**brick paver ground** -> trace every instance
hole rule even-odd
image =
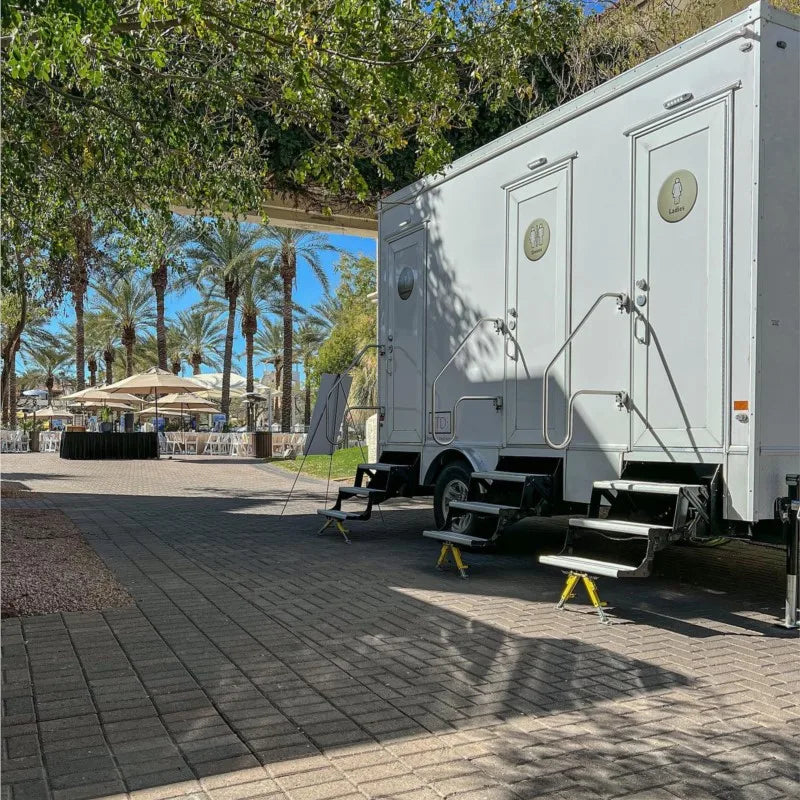
[[[320,483],[303,482],[282,519],[279,514],[291,478],[272,468],[245,461],[199,457],[149,462],[69,462],[44,454],[6,456],[3,478],[22,481],[42,495],[6,503],[61,508],[70,516],[136,600],[136,608],[3,620],[3,797],[60,800],[129,795],[140,800],[187,796],[204,800],[397,798],[401,800],[625,797],[658,800],[796,798],[800,792],[800,642],[773,624],[782,604],[783,553],[739,544],[712,549],[676,548],[658,555],[656,577],[641,581],[600,583],[616,624],[602,627],[581,597],[567,613],[553,610],[563,578],[535,563],[535,549],[558,549],[564,524],[550,520],[522,526],[499,555],[470,554],[471,580],[433,570],[437,546],[418,534],[432,519],[427,505],[405,501],[355,529],[350,547],[335,534],[316,537]]]

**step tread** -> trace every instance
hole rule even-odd
[[[340,520],[357,520],[364,519],[364,512],[354,511],[345,511],[333,509],[317,509],[316,513],[321,516],[328,518]]]
[[[486,545],[488,541],[487,539],[478,538],[452,531],[441,530],[425,530],[422,535],[425,537],[464,546],[481,547]]]
[[[373,463],[362,463],[358,465],[358,469],[365,470],[389,472],[393,469],[400,469],[407,470],[409,465],[401,464],[395,464],[379,462]]]
[[[486,503],[474,501],[454,501],[450,503],[450,508],[454,508],[460,510],[492,515],[498,515],[504,511],[520,511],[519,507],[515,506]]]
[[[648,523],[638,523],[625,520],[609,519],[585,518],[571,518],[568,524],[572,527],[593,530],[615,532],[638,536],[647,537],[651,530],[672,530],[671,526]]]
[[[348,496],[363,496],[367,497],[376,494],[386,494],[386,489],[381,489],[365,487],[359,487],[354,486],[350,487],[339,487],[339,493]]]
[[[627,573],[635,572],[638,568],[634,566],[601,561],[593,559],[567,555],[545,555],[539,557],[539,563],[590,574],[616,578]]]
[[[697,489],[704,488],[699,484],[664,483],[658,482],[618,479],[610,480],[594,481],[593,486],[597,489],[609,489],[619,491],[624,491],[656,494],[677,495],[683,489]]]
[[[509,472],[493,470],[494,471],[487,471],[473,472],[471,477],[475,478],[495,480],[509,482],[523,483],[527,479],[531,477],[549,477],[543,474],[537,474],[513,472]]]

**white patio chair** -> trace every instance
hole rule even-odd
[[[221,438],[222,434],[213,432],[209,434],[202,454],[218,455],[222,454],[222,443]]]
[[[196,433],[186,433],[183,444],[185,454],[197,454],[198,448],[198,437]]]
[[[27,432],[19,430],[14,433],[16,434],[14,444],[14,452],[25,453],[29,451],[29,440]]]

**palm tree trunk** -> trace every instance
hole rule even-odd
[[[17,392],[16,369],[15,359],[18,346],[13,352],[12,358],[9,364],[8,385],[8,398],[7,407],[9,416],[7,421],[10,429],[16,429],[17,425]]]
[[[88,280],[85,265],[80,266],[81,273],[76,283],[75,292],[73,296],[74,300],[76,339],[76,383],[78,391],[86,388],[85,377],[85,342],[84,309],[85,287]]]
[[[127,340],[125,344],[126,356],[126,377],[129,377],[133,375],[134,358],[134,347],[135,341]]]
[[[289,432],[291,428],[292,396],[292,370],[293,336],[292,299],[293,277],[292,270],[283,270],[283,299],[282,306],[283,328],[283,371],[282,380],[281,427],[282,432]]]
[[[251,394],[254,390],[254,369],[253,365],[254,353],[254,334],[249,332],[246,335],[246,391]]]
[[[309,378],[309,370],[307,361],[304,361],[305,383],[305,396],[304,419],[304,424],[307,428],[310,424],[311,412],[311,390]]]
[[[3,388],[4,389],[0,403],[2,403],[2,414],[0,417],[0,422],[3,428],[9,427],[10,399],[10,380],[7,379]],[[8,373],[6,377],[10,378],[10,373]],[[3,372],[6,372],[5,367]]]
[[[225,416],[227,421],[229,415],[230,399],[230,374],[232,366],[232,355],[235,326],[235,322],[236,310],[238,302],[238,294],[232,291],[227,291],[229,305],[223,363],[222,393],[220,410]]]
[[[193,372],[193,375],[197,375],[201,374],[201,369],[202,359],[198,355],[194,354],[190,359]]]
[[[151,277],[151,282],[154,289],[156,300],[156,332],[158,359],[159,368],[167,370],[167,353],[165,311],[165,295],[168,277],[166,264],[162,260],[153,271]]]
[[[113,383],[113,367],[114,357],[113,352],[107,351],[103,354],[105,364],[106,380],[106,385]]]
[[[96,386],[96,382],[97,366],[96,356],[91,356],[87,361],[90,379],[90,386],[92,387]]]

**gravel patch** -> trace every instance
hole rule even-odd
[[[24,484],[18,481],[0,481],[0,497],[7,498],[29,497],[33,495],[33,492]]]
[[[92,548],[87,544],[74,524],[61,511],[37,509],[4,509],[2,521],[2,617],[21,616],[63,612],[101,610],[134,605],[131,597],[115,578]]]

